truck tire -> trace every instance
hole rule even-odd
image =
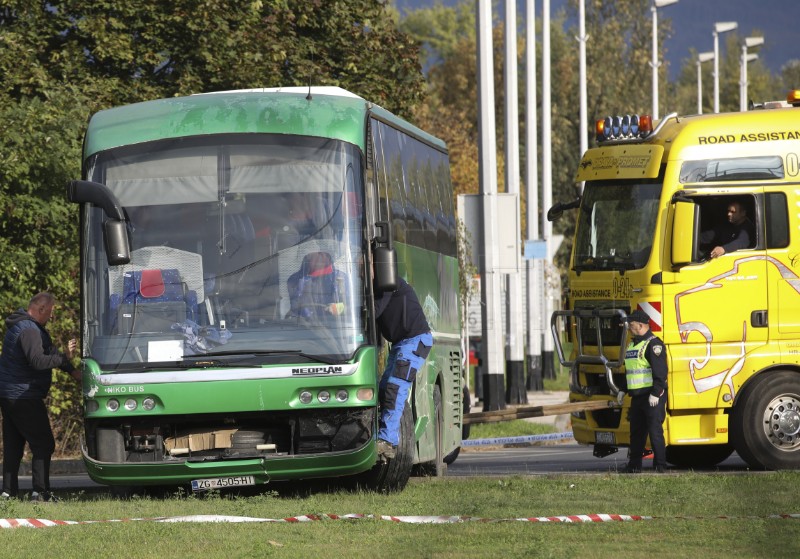
[[[782,470],[787,469],[800,469],[800,374],[787,370],[760,374],[746,387],[733,407],[732,424],[734,445],[739,455],[754,469]]]

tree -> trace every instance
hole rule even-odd
[[[52,0],[45,2],[0,0],[0,121],[4,131],[0,141],[0,309],[6,313],[25,305],[35,291],[50,290],[63,304],[58,318],[47,326],[60,347],[78,331],[78,210],[65,200],[65,184],[80,176],[82,135],[89,116],[102,108],[156,98],[229,89],[276,86],[340,85],[402,116],[408,116],[425,94],[417,43],[396,27],[392,14],[382,0],[250,0],[246,1],[192,0],[121,2],[114,0]],[[59,375],[49,402],[52,413],[64,413],[54,425],[57,434],[75,433],[74,423],[80,416],[78,392]],[[77,438],[71,437],[70,448],[75,451]]]

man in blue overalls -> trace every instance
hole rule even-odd
[[[379,396],[381,408],[377,445],[379,456],[386,458],[394,458],[399,440],[401,419],[410,389],[417,373],[424,365],[433,344],[433,339],[428,322],[413,288],[400,277],[396,290],[384,292],[380,297],[376,292],[375,310],[378,328],[383,338],[392,344],[385,369],[379,385]]]

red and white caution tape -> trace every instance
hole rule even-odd
[[[105,522],[120,522],[145,521],[179,523],[183,522],[239,523],[250,522],[281,523],[299,523],[326,520],[346,520],[375,519],[386,520],[398,523],[427,524],[446,524],[471,522],[486,523],[512,522],[551,523],[576,523],[621,522],[651,520],[662,517],[610,514],[597,514],[493,519],[474,517],[452,516],[401,516],[353,514],[338,515],[332,514],[313,514],[276,519],[215,515],[200,515],[148,518],[139,518],[119,520],[88,521],[51,520],[30,518],[24,519],[0,519],[0,528],[43,528],[57,526],[91,524]],[[800,514],[779,514],[763,517],[746,517],[728,516],[706,517],[689,517],[681,516],[673,517],[683,519],[690,518],[697,519],[708,518],[727,519],[750,518],[787,519],[800,519]]]

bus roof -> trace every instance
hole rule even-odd
[[[269,133],[302,135],[330,138],[345,141],[365,149],[366,119],[367,112],[445,151],[445,143],[380,107],[346,90],[336,87],[291,87],[253,89],[208,93],[142,102],[100,111],[92,116],[88,126],[84,148],[84,158],[115,147],[171,138],[228,133]]]

